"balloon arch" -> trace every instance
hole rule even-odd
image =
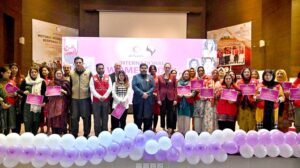
[[[245,158],[250,158],[254,156],[259,158],[280,156],[285,158],[296,157],[300,158],[300,134],[293,132],[283,133],[277,130],[268,131],[263,129],[258,131],[250,131],[247,133],[241,130],[233,132],[231,129],[219,130],[215,130],[211,135],[207,132],[203,132],[199,135],[194,131],[188,131],[184,136],[180,133],[174,133],[170,139],[165,131],[160,131],[156,133],[152,131],[147,131],[143,133],[135,124],[131,123],[126,125],[125,130],[118,128],[111,133],[107,131],[101,132],[98,137],[92,136],[87,139],[84,137],[79,137],[75,139],[73,135],[67,134],[60,136],[55,134],[48,136],[45,134],[39,134],[35,136],[31,133],[24,133],[21,135],[14,133],[7,135],[0,134],[0,163],[7,167],[13,167],[20,163],[25,164],[31,163],[35,167],[42,167],[47,164],[51,165],[55,165],[59,164],[63,167],[69,167],[75,164],[78,166],[83,166],[88,162],[94,165],[100,164],[103,160],[107,162],[113,162],[117,157],[122,158],[129,158],[135,162],[141,159],[150,160],[176,162],[184,162],[186,159],[188,163],[195,165],[201,162],[205,164],[210,164],[215,160],[219,162],[224,162],[228,159],[228,154],[239,154]]]

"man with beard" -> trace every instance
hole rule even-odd
[[[95,135],[97,136],[103,131],[108,131],[108,114],[110,102],[110,94],[112,90],[112,83],[110,78],[109,75],[104,74],[105,70],[104,69],[104,64],[100,63],[96,65],[96,68],[97,74],[92,77],[92,80],[90,80],[90,87],[93,97],[93,102],[92,106],[93,106],[94,119],[94,123]]]
[[[134,92],[133,99],[133,106],[134,122],[139,128],[140,130],[142,127],[142,123],[144,126],[143,131],[150,130],[152,125],[153,106],[154,100],[153,93],[155,86],[155,82],[152,76],[148,74],[147,73],[148,66],[144,63],[143,63],[141,64],[140,65],[140,74],[135,75],[133,78],[132,83],[132,87]]]
[[[71,72],[70,77],[70,83],[72,91],[71,110],[71,132],[75,138],[76,137],[78,136],[79,120],[81,116],[83,120],[84,136],[88,137],[90,133],[91,123],[91,102],[89,85],[90,79],[92,75],[90,71],[85,69],[84,67],[83,58],[79,57],[75,57],[74,61],[75,67],[74,71]]]

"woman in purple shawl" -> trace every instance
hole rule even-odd
[[[49,111],[49,115],[48,115],[51,128],[53,133],[57,134],[61,134],[65,131],[66,127],[66,120],[68,109],[69,102],[71,93],[69,81],[65,80],[64,79],[62,71],[62,70],[59,69],[55,71],[55,74],[54,81],[49,84],[49,86],[60,86],[61,88],[61,94],[58,96],[50,96],[48,97],[49,103],[48,101]]]

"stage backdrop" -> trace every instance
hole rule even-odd
[[[172,64],[172,68],[178,70],[178,77],[180,77],[182,71],[190,67],[196,68],[201,65],[205,67],[207,74],[210,74],[213,69],[217,66],[216,57],[215,44],[210,42],[214,40],[198,39],[167,39],[145,38],[121,38],[81,37],[63,37],[63,44],[62,53],[63,59],[63,63],[73,64],[73,60],[76,56],[80,56],[84,58],[85,66],[95,73],[95,65],[102,62],[105,66],[105,70],[107,74],[114,72],[113,63],[120,62],[124,71],[128,74],[129,78],[138,73],[139,73],[139,67],[140,63],[145,63],[149,65],[153,64],[157,66],[158,71],[157,74],[163,74],[163,66],[166,62],[170,62]],[[213,52],[209,51],[213,49]]]
[[[218,48],[217,49],[217,56],[219,61],[219,65],[222,66],[230,66],[233,70],[238,72],[239,74],[241,69],[245,66],[250,66],[251,52],[251,22],[246,22],[248,23],[243,23],[238,25],[227,27],[215,30],[209,31],[207,33],[207,38],[209,38],[214,39],[217,43]]]
[[[49,66],[54,68],[58,65],[57,64],[61,65],[61,59],[62,37],[65,36],[78,36],[78,30],[72,28],[59,25],[46,22],[34,19],[32,19],[32,53],[33,61],[40,64],[45,63]]]

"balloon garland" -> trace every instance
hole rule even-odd
[[[215,160],[219,162],[224,162],[228,159],[228,154],[235,154],[239,153],[243,158],[250,158],[254,156],[258,158],[281,156],[285,158],[296,157],[300,158],[300,133],[291,132],[283,133],[277,130],[268,131],[263,129],[258,131],[249,131],[247,134],[244,130],[233,131],[229,129],[222,130],[216,130],[211,134],[203,132],[199,135],[194,131],[188,131],[184,137],[181,133],[175,132],[170,139],[165,131],[160,131],[156,133],[152,131],[147,131],[143,133],[135,124],[131,123],[126,125],[125,130],[118,128],[111,133],[107,131],[101,132],[98,137],[92,136],[87,139],[83,137],[74,138],[71,134],[66,134],[61,137],[55,134],[48,136],[45,134],[39,134],[35,136],[31,133],[26,132],[21,135],[14,133],[7,135],[0,134],[0,163],[7,167],[13,167],[20,163],[25,164],[31,163],[33,167],[42,167],[47,164],[51,165],[55,165],[59,164],[63,167],[69,167],[74,164],[78,166],[83,166],[88,162],[94,165],[100,164],[103,160],[107,162],[113,162],[117,157],[122,158],[129,158],[135,162],[141,159],[148,160],[155,160],[161,162],[165,161],[174,162],[184,162],[186,159],[188,163],[195,165],[201,162],[205,164],[210,164]]]

